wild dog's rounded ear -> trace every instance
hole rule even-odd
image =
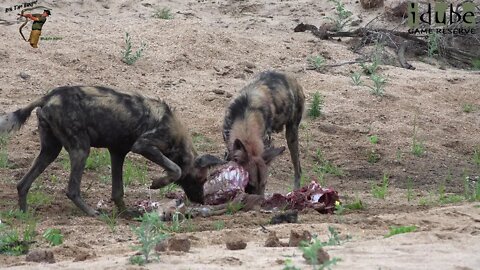
[[[195,159],[194,166],[197,168],[205,168],[209,167],[226,163],[227,162],[210,154],[207,154],[200,156]]]
[[[270,162],[273,161],[274,158],[278,156],[284,152],[286,148],[283,146],[284,147],[275,148],[271,148],[267,149],[262,153],[262,157],[266,164],[269,165]]]
[[[237,138],[234,142],[232,152],[230,156],[232,160],[238,163],[242,164],[248,161],[248,154],[246,150],[245,145],[238,139]]]

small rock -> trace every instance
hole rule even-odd
[[[280,247],[284,246],[284,244],[280,242],[279,238],[276,236],[276,232],[275,231],[271,231],[269,234],[264,246],[267,247]]]
[[[142,3],[143,6],[148,7],[152,7],[152,4],[148,3]]]
[[[298,212],[296,211],[286,211],[288,212],[281,213],[274,216],[272,218],[270,222],[270,224],[292,223],[297,223],[298,221]]]
[[[156,252],[163,252],[167,251],[168,245],[168,239],[166,240],[164,240],[156,244],[155,249]]]
[[[297,231],[291,230],[291,232],[289,242],[289,247],[297,247],[301,245],[299,244],[303,241],[309,242],[310,241],[312,237],[309,231],[304,231],[301,233],[300,233]]]
[[[246,68],[243,70],[247,73],[251,73],[250,74],[254,73],[254,71],[248,68]]]
[[[254,69],[256,66],[256,65],[250,62],[244,62],[242,63],[246,68],[250,69]]]
[[[320,248],[317,252],[317,264],[320,265],[321,265],[329,260],[330,258],[329,254],[322,248]],[[304,252],[303,257],[306,261],[307,260],[308,263],[313,263],[309,260],[311,259],[307,257],[306,256]]]
[[[95,254],[91,254],[88,252],[82,250],[78,250],[76,255],[73,261],[76,262],[80,261],[84,261],[91,258],[95,257]]]
[[[239,79],[246,79],[246,78],[245,74],[241,73],[236,75],[235,74],[234,78]]]
[[[371,9],[379,7],[383,5],[384,1],[385,0],[360,0],[361,6],[365,9]]]
[[[28,74],[24,72],[20,72],[19,76],[23,79],[26,80],[30,78],[31,76]]]
[[[390,18],[403,18],[407,16],[408,12],[408,5],[409,1],[403,0],[385,0],[384,6],[385,12],[389,17]]]
[[[34,251],[30,251],[26,256],[26,261],[39,262],[55,263],[54,255],[52,251],[46,250],[32,250]]]
[[[216,89],[212,90],[212,92],[218,95],[222,95],[225,94],[225,90],[219,89]]]
[[[231,239],[227,241],[226,244],[227,249],[232,250],[238,250],[245,249],[247,245],[247,244],[244,240],[238,239]]]
[[[233,96],[231,93],[227,92],[226,93],[226,97],[229,98]]]
[[[216,98],[213,96],[209,96],[205,98],[205,100],[210,102],[211,101],[215,100]]]
[[[185,237],[176,237],[168,240],[168,250],[171,251],[180,251],[187,252],[190,250],[191,244],[189,239]]]

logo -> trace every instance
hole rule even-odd
[[[443,34],[474,34],[476,18],[475,13],[476,5],[471,2],[465,2],[455,8],[452,3],[448,4],[444,2],[440,2],[421,4],[422,10],[420,10],[420,4],[415,2],[408,2],[408,26],[411,28],[407,31],[411,34],[430,34],[434,33]],[[427,24],[429,27],[419,28],[421,24]],[[426,10],[422,9],[426,6]],[[454,25],[457,27],[449,27]]]

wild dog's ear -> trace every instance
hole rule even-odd
[[[248,154],[244,145],[239,139],[236,139],[234,142],[232,151],[231,155],[231,159],[236,162],[240,164],[242,164],[248,161]]]
[[[207,168],[213,166],[223,164],[227,162],[210,154],[206,154],[201,156],[200,156],[195,159],[194,166],[197,168]]]
[[[284,152],[286,148],[283,146],[284,147],[275,148],[271,148],[267,149],[262,153],[262,157],[266,164],[269,165],[270,162],[275,158]]]

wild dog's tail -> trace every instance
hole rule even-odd
[[[3,134],[13,132],[19,130],[20,128],[26,121],[31,114],[31,113],[36,107],[40,107],[44,105],[46,101],[46,97],[43,97],[31,103],[27,107],[19,109],[13,112],[1,115],[0,116],[0,134]]]

